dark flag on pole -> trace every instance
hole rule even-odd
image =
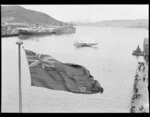
[[[49,55],[39,54],[25,49],[25,53],[26,53],[30,71],[31,75],[31,85],[34,86],[40,87],[44,87],[49,89],[66,91],[74,93],[88,94],[101,93],[103,92],[103,89],[98,81],[94,79],[92,75],[90,75],[90,73],[85,67],[78,65],[67,63],[63,63],[58,61]]]

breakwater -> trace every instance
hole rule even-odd
[[[137,67],[134,81],[133,88],[133,94],[131,100],[131,105],[130,112],[133,113],[148,113],[149,111],[149,76],[148,72],[149,66],[149,49],[148,51],[149,40],[150,39],[146,38],[144,40],[143,48],[144,52],[144,56],[142,56],[143,60],[144,61],[140,61],[137,63]]]
[[[63,27],[55,28],[53,31],[53,33],[57,35],[66,34],[72,34],[76,32],[76,28],[75,28],[71,26],[67,26]]]
[[[15,33],[13,34],[5,34],[1,36],[3,37],[10,37],[19,36],[19,33]]]
[[[16,24],[16,26],[9,24],[5,25],[2,25],[1,30],[1,35],[2,37],[6,37],[17,36],[22,35],[26,36],[27,34],[27,36],[42,35],[53,35],[51,34],[58,35],[67,34],[71,34],[76,32],[76,28],[73,28],[75,27],[69,25],[61,26],[47,26],[43,25],[45,26],[41,25],[25,25],[27,26],[23,25],[21,28],[21,26],[17,26]]]

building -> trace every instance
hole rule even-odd
[[[147,63],[149,60],[149,38],[145,38],[144,41],[143,46],[144,54],[144,58]]]

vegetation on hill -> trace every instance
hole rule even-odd
[[[61,25],[64,23],[60,21],[59,21],[48,15],[44,13],[32,10],[29,10],[24,8],[20,6],[2,6],[1,9],[1,17],[3,22],[14,22],[21,23],[36,24],[41,24],[56,25]]]

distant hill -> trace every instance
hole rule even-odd
[[[133,20],[127,19],[129,20],[107,20],[98,22],[88,23],[75,23],[75,25],[79,25],[83,26],[81,25],[90,26],[97,26],[112,27],[118,27],[133,28],[148,28],[149,24],[147,23],[150,22],[146,19],[139,19]]]
[[[24,8],[20,6],[2,6],[1,9],[1,17],[3,21],[5,20],[11,22],[24,23],[35,24],[39,23],[37,24],[48,24],[57,25],[61,25],[64,23],[60,21],[59,21],[44,13],[32,10],[29,10]]]

